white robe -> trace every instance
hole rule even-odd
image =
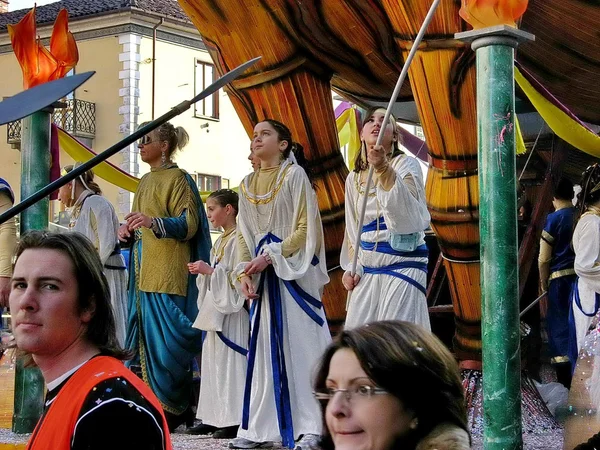
[[[236,236],[234,232],[226,243],[222,257],[215,266],[217,256],[214,252],[220,248],[222,236],[216,241],[211,252],[211,263],[215,269],[212,275],[201,275],[197,277],[199,313],[193,327],[206,331],[202,351],[201,382],[197,416],[202,422],[219,428],[240,425],[247,364],[246,356],[228,347],[216,333],[221,332],[228,340],[247,351],[249,338],[249,317],[247,311],[243,308],[244,300],[230,284],[229,278],[236,255]]]
[[[588,314],[593,314],[595,310],[595,298],[596,292],[600,292],[600,216],[592,214],[584,214],[579,220],[573,233],[573,247],[575,255],[574,269],[578,277],[578,288],[582,310]],[[575,322],[578,351],[582,348],[582,344],[591,324],[593,317],[584,314],[573,300],[572,308]]]
[[[84,235],[89,239],[98,251],[109,286],[118,342],[123,348],[125,344],[127,309],[127,283],[128,277],[124,258],[120,253],[113,254],[119,243],[117,235],[119,223],[116,213],[111,203],[101,195],[92,195],[91,191],[86,190],[80,195],[74,206],[75,210],[83,201],[80,213],[71,229]],[[111,269],[111,267],[124,269],[120,270]]]
[[[256,254],[256,246],[269,231],[283,241],[295,231],[300,213],[300,202],[304,198],[307,216],[307,234],[304,246],[287,258],[282,255],[282,244],[275,242],[264,244],[257,253],[265,252],[271,257],[273,269],[278,277],[276,281],[281,294],[283,351],[287,374],[293,427],[293,439],[297,440],[302,434],[321,434],[322,422],[320,408],[312,393],[312,380],[315,366],[331,339],[323,308],[307,307],[323,322],[320,326],[298,304],[285,286],[283,280],[295,280],[301,289],[320,301],[324,285],[329,281],[326,266],[322,224],[315,194],[303,169],[294,164],[289,170],[274,200],[266,204],[253,204],[245,197],[244,190],[252,198],[256,198],[251,190],[248,176],[243,181],[245,189],[241,189],[238,232],[242,234],[253,258]],[[257,442],[282,440],[275,401],[271,345],[271,318],[270,305],[272,301],[265,285],[260,310],[260,321],[256,321],[257,311],[251,309],[251,333],[258,327],[255,365],[253,371],[247,371],[252,377],[248,429],[239,429],[238,436]],[[281,166],[279,174],[283,174],[290,161],[286,160]],[[247,261],[238,265],[236,274],[242,273]],[[318,263],[313,266],[314,256],[318,256]],[[253,281],[258,284],[259,276],[254,276]],[[268,194],[257,198],[268,198]]]
[[[356,273],[362,277],[350,295],[345,328],[353,328],[370,322],[384,320],[401,320],[419,324],[430,331],[430,324],[426,296],[418,288],[399,278],[385,274],[365,274],[363,267],[378,268],[406,261],[427,263],[428,257],[408,257],[386,254],[374,251],[360,249]],[[372,185],[367,204],[364,226],[383,216],[387,229],[364,232],[360,238],[367,243],[388,242],[390,233],[400,234],[419,233],[418,245],[424,244],[424,230],[429,226],[430,218],[426,203],[422,172],[416,159],[405,155],[399,155],[392,160],[391,164],[396,173],[395,185],[388,191]],[[356,241],[358,222],[364,196],[356,188],[361,175],[352,171],[346,179],[345,198],[345,212],[346,230],[340,258],[341,268],[351,272],[353,249]],[[426,272],[416,268],[403,268],[398,272],[411,278],[426,288]],[[408,174],[412,176],[417,197],[412,194],[403,180]]]

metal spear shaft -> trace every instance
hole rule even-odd
[[[133,143],[156,128],[189,109],[193,104],[212,94],[228,83],[234,80],[238,77],[248,68],[260,60],[262,57],[257,57],[244,63],[221,77],[196,96],[190,100],[185,101],[174,107],[168,112],[155,120],[140,128],[127,137],[81,165],[75,168],[67,174],[49,184],[0,215],[0,224],[20,213],[29,207],[87,171],[91,169],[119,151]]]
[[[384,127],[386,126],[390,118],[392,108],[399,94],[408,72],[409,67],[413,59],[424,36],[426,30],[433,17],[436,10],[441,0],[434,0],[417,35],[410,51],[405,61],[401,72],[389,102],[383,121]],[[374,168],[370,165],[367,177],[364,194],[362,201],[360,214],[358,224],[356,240],[354,244],[354,252],[352,264],[351,275],[355,276],[358,257],[358,249],[360,248],[361,236],[361,231],[363,227],[369,192],[371,185]],[[380,131],[375,145],[380,146],[384,135],[383,130]],[[348,294],[348,300],[349,302],[352,290]]]

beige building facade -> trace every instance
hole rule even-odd
[[[98,153],[127,136],[141,123],[152,120],[152,111],[157,118],[182,101],[190,99],[217,77],[209,55],[193,25],[183,17],[172,17],[157,11],[143,11],[136,8],[119,8],[120,2],[115,1],[115,10],[70,18],[70,27],[77,41],[80,57],[76,72],[96,71],[95,75],[77,90],[67,103],[69,108],[55,112],[54,120]],[[183,126],[190,134],[190,143],[176,158],[177,162],[196,179],[201,191],[236,186],[250,170],[248,157],[250,141],[225,92],[221,91],[172,120],[173,124]],[[0,62],[3,78],[0,88],[0,98],[13,95],[22,89],[22,75],[4,26],[10,16],[17,21],[19,12],[0,14]],[[0,127],[0,176],[11,184],[18,200],[20,196],[20,138],[13,125]],[[111,158],[111,162],[131,174],[140,177],[150,169],[139,158],[137,146],[133,145]],[[114,204],[120,219],[130,211],[133,195],[99,179],[105,196]],[[47,46],[53,23],[38,24],[38,34]],[[43,10],[55,5],[38,6],[38,17],[51,18],[53,12]],[[60,161],[62,166],[74,162],[61,150]],[[53,201],[51,217],[55,217],[62,207]]]

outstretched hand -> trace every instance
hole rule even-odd
[[[152,218],[142,213],[137,212],[133,212],[125,216],[129,230],[132,231],[139,228],[143,227],[150,228],[152,223]]]
[[[188,269],[191,274],[195,274],[210,275],[214,272],[214,270],[210,265],[205,262],[201,260],[199,260],[194,262],[188,263]]]

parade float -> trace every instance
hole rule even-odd
[[[508,299],[488,297],[488,308],[484,308],[484,328],[492,334],[499,328],[499,340],[486,342],[491,353],[511,351],[517,355],[504,375],[513,388],[502,399],[495,412],[509,404],[520,405],[518,311],[535,299],[525,293],[544,218],[550,208],[552,185],[562,174],[576,182],[584,168],[600,156],[600,140],[594,131],[594,124],[600,124],[599,45],[590,38],[600,22],[600,7],[582,1],[538,0],[525,1],[497,0],[442,0],[408,71],[409,81],[403,85],[393,113],[402,121],[422,125],[427,144],[416,148],[428,150],[427,200],[440,253],[428,289],[432,314],[445,314],[444,292],[448,293],[455,325],[453,349],[465,372],[465,385],[474,410],[481,404],[482,316],[482,266],[486,262],[480,251],[480,217],[487,197],[480,195],[481,160],[481,135],[492,136],[491,146],[506,147],[510,173],[500,174],[499,186],[507,197],[496,198],[495,203],[508,199],[504,211],[516,229],[504,244],[512,248],[503,261],[487,261],[511,269],[502,273],[513,277],[492,280],[501,291],[487,291],[488,295],[510,295]],[[385,106],[430,5],[420,0],[384,1],[357,0],[300,2],[281,0],[265,0],[261,2],[178,0],[182,8],[196,26],[222,75],[258,55],[262,60],[225,88],[249,135],[255,123],[266,117],[275,117],[287,123],[305,149],[317,176],[316,188],[326,236],[327,261],[332,281],[326,288],[324,302],[328,317],[335,326],[344,322],[346,294],[340,281],[338,258],[344,231],[344,182],[348,171],[339,149],[338,128],[331,100],[331,89],[352,103],[363,107],[376,104]],[[524,43],[515,54],[517,69],[513,71],[513,53],[504,53],[500,62],[512,77],[508,86],[498,87],[493,76],[478,85],[506,95],[507,110],[478,112],[476,58],[467,31],[494,25],[516,27],[535,35],[536,41]],[[544,433],[556,425],[533,392],[525,386],[523,402],[531,417],[525,425],[529,433],[538,424]],[[516,240],[517,177],[534,207],[519,246]],[[521,424],[517,414],[510,425],[512,435],[504,448],[519,448]],[[472,416],[472,425],[482,432],[482,411]],[[581,440],[596,432],[588,425]],[[523,153],[513,164],[515,146]],[[511,99],[516,86],[517,108]]]

